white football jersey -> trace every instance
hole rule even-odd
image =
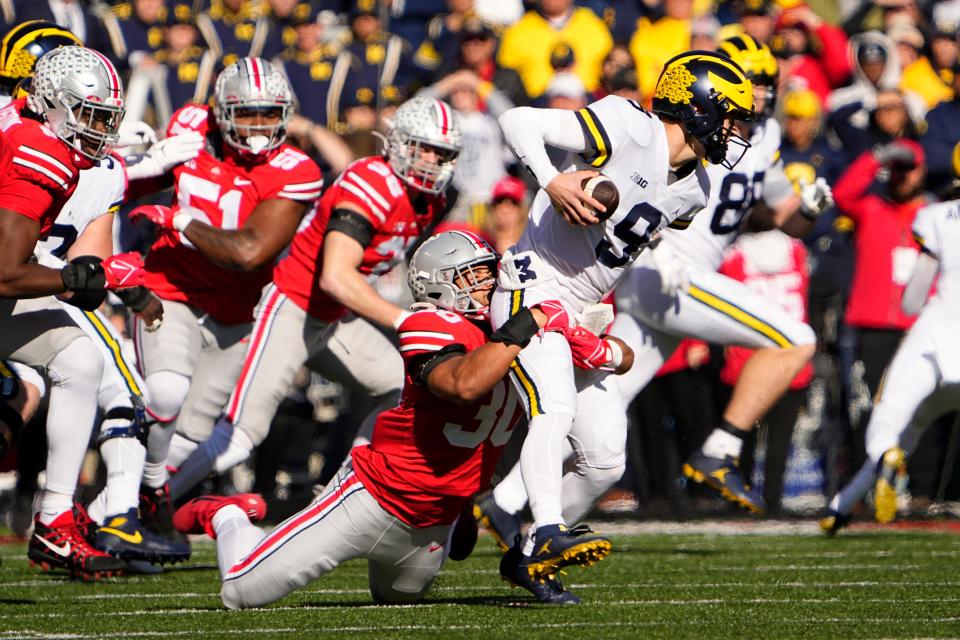
[[[779,149],[781,141],[780,126],[774,119],[768,118],[754,127],[751,137],[751,145],[732,171],[720,165],[709,165],[707,169],[711,187],[707,206],[690,224],[686,229],[667,229],[663,235],[664,241],[669,242],[676,252],[695,264],[713,272],[721,265],[726,248],[736,239],[743,220],[752,211],[754,204],[764,196],[764,176],[779,160]],[[730,151],[731,155],[739,154],[741,150],[732,145]]]
[[[936,292],[931,301],[939,300],[952,315],[960,316],[960,199],[928,205],[919,210],[913,224],[913,232],[922,249],[937,258],[939,265],[939,278],[937,282]]]
[[[531,251],[538,255],[566,292],[568,300],[587,305],[598,302],[611,291],[624,272],[656,234],[676,220],[688,220],[706,205],[709,188],[707,173],[701,163],[694,163],[695,169],[681,179],[673,179],[669,167],[669,156],[666,133],[662,122],[634,101],[616,96],[608,96],[576,112],[588,147],[582,154],[570,154],[564,164],[565,171],[589,169],[600,170],[616,184],[620,197],[619,206],[612,216],[602,223],[585,227],[571,225],[555,212],[548,196],[543,190],[538,191],[531,206],[528,223],[513,253]]]
[[[57,217],[48,237],[37,243],[35,253],[42,263],[52,267],[62,264],[69,249],[90,223],[104,214],[115,213],[123,202],[126,188],[126,180],[122,162],[116,156],[107,156],[92,168],[80,171],[78,184],[74,192],[64,205]]]

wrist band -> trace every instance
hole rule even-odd
[[[522,348],[527,346],[534,335],[539,332],[540,328],[529,308],[524,308],[508,320],[495,332],[490,337],[489,341],[502,343],[508,346],[515,345]]]
[[[610,349],[611,359],[604,368],[608,368],[615,371],[621,364],[623,359],[623,351],[619,344],[616,341],[607,339],[605,341]]]
[[[172,222],[173,228],[182,233],[188,225],[193,221],[193,216],[185,212],[181,212],[174,215]]]

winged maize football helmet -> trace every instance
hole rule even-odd
[[[682,124],[688,133],[699,141],[705,148],[707,161],[733,169],[751,143],[733,132],[733,120],[752,121],[757,118],[753,108],[753,91],[751,83],[737,64],[724,55],[713,52],[693,50],[677,55],[666,63],[658,80],[652,103],[654,113]],[[734,161],[728,160],[728,144],[732,141],[743,149]]]
[[[224,139],[228,144],[242,154],[257,156],[267,153],[279,147],[286,140],[287,128],[295,110],[293,93],[285,75],[276,67],[262,58],[242,58],[225,68],[217,78],[214,95],[214,115]],[[237,118],[256,114],[258,112],[269,116],[275,122],[256,124],[238,124]]]
[[[766,97],[762,113],[765,118],[773,114],[775,107],[777,94],[776,90],[778,82],[778,66],[777,61],[769,47],[763,43],[746,34],[741,34],[730,38],[721,42],[718,47],[718,51],[728,56],[741,67],[747,77],[755,87],[759,86],[764,87]]]
[[[37,114],[42,114],[48,125],[58,137],[88,159],[96,162],[108,155],[118,140],[118,130],[124,114],[123,87],[116,70],[110,61],[97,51],[79,46],[62,46],[45,54],[37,61],[28,102],[29,106]]]
[[[496,280],[499,257],[493,248],[477,235],[467,231],[452,230],[435,235],[427,239],[417,250],[411,260],[408,272],[408,284],[416,301],[429,303],[446,310],[471,315],[485,315],[488,306],[482,305],[470,295],[474,290],[491,284]],[[490,269],[490,276],[478,281],[473,269],[484,265]]]
[[[53,23],[39,20],[31,20],[13,26],[0,40],[0,89],[15,98],[22,97],[15,94],[14,87],[21,81],[33,75],[37,60],[47,53],[61,46],[82,45],[81,41],[70,31]]]
[[[397,175],[410,186],[431,194],[441,194],[450,182],[462,144],[462,138],[458,118],[451,107],[443,101],[425,97],[416,97],[401,105],[394,115],[387,133],[387,159]],[[435,152],[437,159],[430,161],[422,155],[428,149]]]

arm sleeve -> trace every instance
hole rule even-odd
[[[918,314],[926,301],[938,270],[939,264],[936,258],[928,253],[921,253],[914,268],[912,275],[905,288],[901,302],[901,310],[906,315],[912,316]]]
[[[545,187],[560,172],[551,162],[546,152],[545,144],[576,152],[586,152],[588,147],[582,132],[576,112],[556,109],[538,109],[530,107],[519,107],[508,111],[500,117],[499,122],[506,141],[517,157],[533,174],[541,187]]]
[[[855,221],[859,220],[863,213],[859,205],[871,185],[880,166],[870,150],[862,154],[846,171],[837,182],[833,190],[834,199],[839,209],[846,215]]]
[[[935,205],[926,207],[919,210],[914,221],[912,229],[913,235],[922,252],[931,255],[935,258],[939,257],[941,250],[938,231],[936,223],[937,213],[941,205]]]
[[[763,199],[766,204],[771,207],[775,207],[789,197],[794,193],[793,186],[791,182],[784,172],[784,166],[782,160],[778,160],[764,175],[763,190]]]

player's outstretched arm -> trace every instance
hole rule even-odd
[[[284,198],[273,198],[261,202],[250,215],[242,228],[229,230],[217,228],[197,220],[190,220],[185,225],[181,223],[183,235],[202,253],[212,261],[225,267],[245,271],[254,271],[272,262],[276,257],[292,240],[306,210],[306,204]]]
[[[910,279],[905,288],[901,303],[901,308],[904,314],[913,316],[920,313],[928,297],[939,268],[939,261],[934,255],[927,251],[922,251],[919,256]]]
[[[321,290],[354,313],[381,326],[396,328],[409,313],[384,299],[374,290],[360,270],[366,248],[372,239],[373,229],[367,218],[355,204],[344,201],[336,204],[323,242],[321,271],[319,279],[319,286]]]
[[[11,298],[33,298],[62,293],[66,290],[60,271],[28,261],[39,237],[40,225],[38,221],[12,211],[0,209],[0,297]]]
[[[491,336],[489,342],[463,355],[447,353],[438,358],[428,359],[423,362],[421,371],[415,372],[433,394],[441,398],[462,404],[469,404],[477,401],[489,392],[508,372],[512,363],[522,349],[547,322],[547,316],[538,309],[524,309],[509,320]]]

